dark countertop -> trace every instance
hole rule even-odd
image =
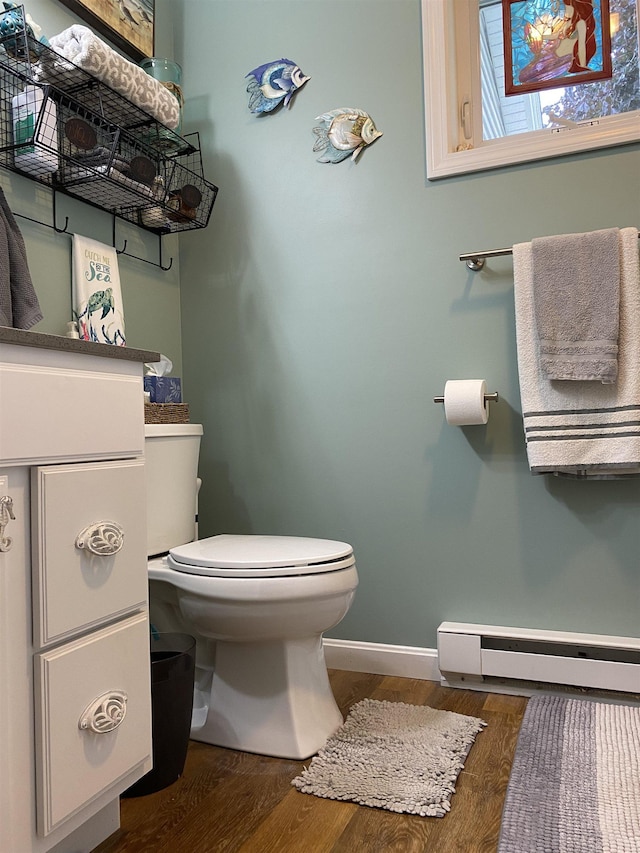
[[[4,343],[74,353],[148,363],[159,361],[161,354],[156,352],[92,342],[55,335],[0,326],[0,344]]]

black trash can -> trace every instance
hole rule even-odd
[[[151,637],[150,653],[151,657],[153,769],[123,793],[123,797],[134,797],[146,795],[165,788],[177,780],[183,771],[187,753],[192,714],[195,666],[195,638],[187,634],[154,632]]]

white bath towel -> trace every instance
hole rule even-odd
[[[534,317],[532,248],[530,242],[513,246],[517,355],[524,428],[529,465],[533,473],[550,473],[565,476],[599,479],[615,479],[640,474],[640,269],[638,250],[638,230],[634,228],[620,229],[620,314],[618,376],[616,384],[604,384],[586,381],[552,381],[542,375]]]
[[[535,315],[540,355],[540,369],[550,379],[577,380],[592,380],[611,383],[616,381],[618,368],[619,298],[620,265],[619,256],[619,228],[611,228],[591,232],[543,237],[532,240]]]
[[[79,235],[73,235],[73,295],[74,317],[77,321],[81,339],[120,346],[125,346],[124,315],[116,248]]]
[[[151,77],[139,66],[127,60],[104,42],[90,29],[81,25],[73,25],[60,33],[50,38],[50,46],[54,51],[100,80],[165,125],[174,131],[180,123],[180,106],[176,97],[160,82]],[[46,78],[46,63],[44,63],[41,76]]]

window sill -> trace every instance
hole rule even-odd
[[[621,116],[610,116],[599,119],[597,125],[555,130],[546,129],[522,134],[522,138],[513,136],[484,142],[480,148],[451,152],[442,150],[439,138],[431,137],[427,127],[427,175],[430,180],[554,157],[637,142],[640,138],[640,111],[635,111]]]

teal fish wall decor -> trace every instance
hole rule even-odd
[[[322,125],[312,128],[317,138],[313,148],[314,152],[324,152],[316,160],[323,163],[338,163],[350,156],[355,161],[362,151],[382,135],[377,129],[369,114],[362,110],[354,108],[338,108],[316,117],[316,121],[321,121]]]
[[[293,94],[311,78],[304,75],[298,65],[288,59],[284,58],[259,66],[245,76],[251,78],[247,88],[249,96],[249,108],[252,113],[257,114],[269,113],[276,109],[282,102],[285,106],[289,106]]]

